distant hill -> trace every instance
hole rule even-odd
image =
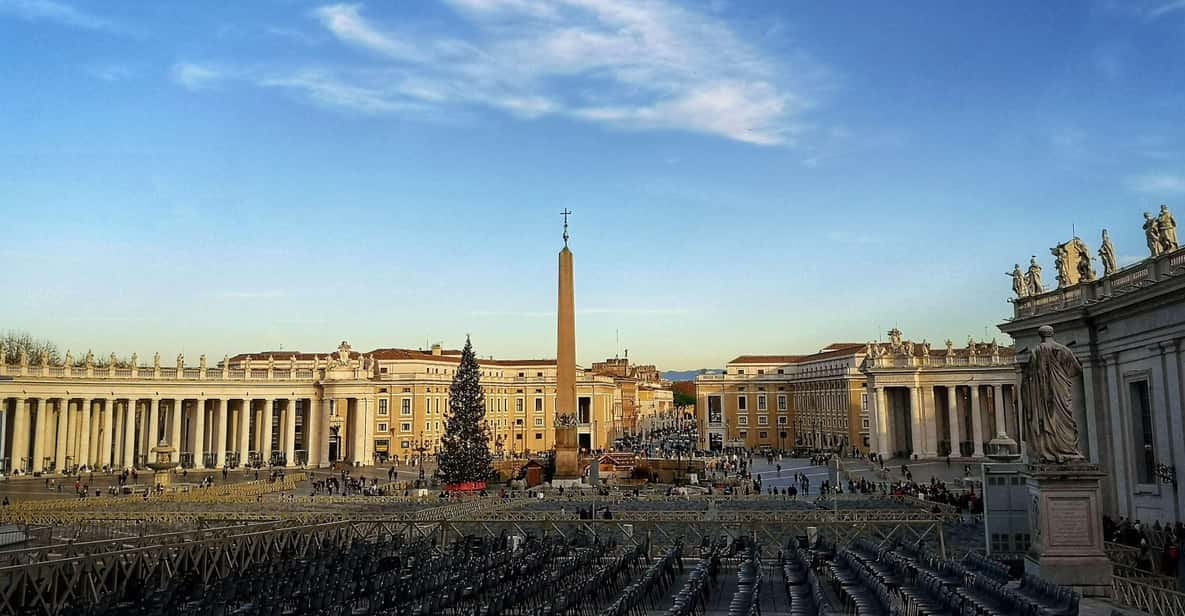
[[[723,371],[719,369],[700,369],[698,370],[668,371],[661,373],[664,379],[672,381],[694,381],[696,377],[701,374],[719,374]]]

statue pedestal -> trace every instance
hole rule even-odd
[[[1112,565],[1104,551],[1100,497],[1100,481],[1105,475],[1097,464],[1081,463],[1029,465],[1025,471],[1030,497],[1029,512],[1033,535],[1030,549],[1025,559],[1025,571],[1056,584],[1072,587],[1085,597],[1110,597],[1112,592]]]

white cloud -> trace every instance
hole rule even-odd
[[[433,33],[433,25],[388,24],[371,18],[360,4],[330,4],[314,9],[310,15],[337,41],[364,54],[357,66],[325,66],[266,70],[266,74],[244,75],[259,85],[297,90],[315,104],[364,113],[459,112],[474,106],[494,109],[523,118],[560,115],[628,130],[674,130],[700,133],[760,145],[794,145],[804,129],[803,115],[814,106],[826,80],[819,66],[794,53],[776,57],[754,45],[715,14],[669,0],[641,3],[623,0],[445,0],[462,24],[449,32],[466,32],[465,39]],[[202,88],[221,76],[207,66],[183,64],[175,72],[176,81],[191,89]]]
[[[51,0],[0,0],[0,14],[9,14],[28,21],[47,21],[78,28],[96,30],[110,29],[114,26],[110,21],[79,10],[69,5]]]
[[[198,64],[186,62],[181,62],[174,65],[171,72],[173,80],[187,89],[193,91],[205,89],[214,85],[226,76],[221,70]]]
[[[1172,194],[1185,193],[1185,176],[1173,174],[1159,173],[1150,173],[1130,177],[1127,181],[1128,187],[1137,192],[1159,194],[1174,193]]]
[[[1164,15],[1172,12],[1185,10],[1185,0],[1176,0],[1161,5],[1148,11],[1147,15],[1149,19],[1156,19]]]

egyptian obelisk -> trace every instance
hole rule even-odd
[[[558,300],[557,321],[557,386],[555,432],[555,464],[552,486],[571,486],[580,483],[582,474],[580,467],[576,425],[576,374],[573,276],[573,258],[568,246],[568,232],[567,217],[572,213],[566,209],[561,213],[564,217],[564,245],[559,254]]]
[[[572,213],[565,209],[562,213],[564,217],[563,247],[559,254],[557,354],[557,400],[556,407],[557,415],[575,415],[577,411],[576,406],[576,373],[573,273],[573,256],[568,247],[568,231],[567,216]]]

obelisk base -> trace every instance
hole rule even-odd
[[[552,480],[552,487],[571,487],[581,484],[582,474],[579,461],[579,450],[577,444],[577,432],[575,427],[556,427],[555,432],[555,469]]]
[[[1030,496],[1029,511],[1033,535],[1030,549],[1025,559],[1025,571],[1055,584],[1072,587],[1085,597],[1111,597],[1113,566],[1105,554],[1100,499],[1100,481],[1105,475],[1097,464],[1081,463],[1028,465],[1025,471]]]

